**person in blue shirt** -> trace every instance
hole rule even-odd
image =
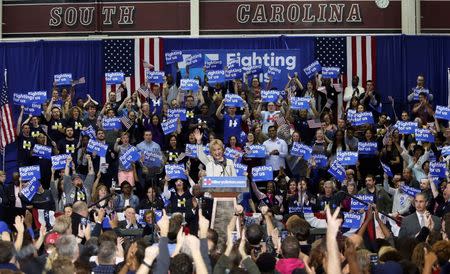
[[[221,114],[224,107],[224,101],[223,99],[216,112],[217,119],[224,121],[224,143],[228,143],[230,136],[239,136],[242,130],[242,121],[245,121],[250,115],[248,104],[244,100],[244,114],[240,115],[236,114],[236,107],[227,107],[225,114]]]

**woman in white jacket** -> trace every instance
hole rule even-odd
[[[205,165],[206,169],[206,176],[210,177],[233,176],[237,176],[233,161],[224,157],[224,148],[222,140],[216,139],[212,140],[209,145],[210,147],[210,156],[204,153],[204,149],[202,143],[202,134],[199,129],[194,130],[194,135],[197,142],[197,151],[198,159]]]

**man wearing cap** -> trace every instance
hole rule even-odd
[[[84,182],[80,176],[75,173],[70,177],[70,164],[74,165],[73,164],[71,156],[67,158],[64,176],[64,192],[66,196],[66,203],[72,203],[79,201],[83,201],[90,204],[93,182],[94,184],[95,175],[93,167],[92,160],[90,155],[85,155],[88,162],[88,174]]]

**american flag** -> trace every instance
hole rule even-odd
[[[127,129],[127,130],[130,129],[133,123],[127,116],[123,116],[121,117],[120,118],[120,119],[123,124]]]
[[[351,86],[352,76],[358,75],[360,79],[360,85],[365,86],[366,80],[376,80],[376,52],[375,37],[369,36],[352,36],[350,37],[320,37],[316,38],[315,51],[316,59],[320,62],[323,67],[340,67],[343,74],[342,80],[344,89],[347,86]],[[343,96],[341,92],[338,99],[338,110],[341,111],[343,103]]]
[[[134,39],[111,39],[103,40],[103,48],[105,72],[124,72],[125,80],[128,92],[134,92],[146,82],[145,76],[146,70],[153,68],[158,71],[163,69],[164,60],[163,47],[163,40],[160,38],[138,38]],[[115,91],[120,85],[106,85],[106,81],[103,79],[103,96],[105,101],[110,91]]]
[[[150,96],[150,92],[148,88],[144,86],[142,86],[136,91],[140,92],[138,93],[145,98],[151,97]]]
[[[14,126],[12,120],[12,114],[10,106],[8,102],[7,93],[8,95],[7,88],[7,84],[6,69],[4,75],[4,80],[2,86],[0,97],[0,101],[1,129],[0,148],[3,149],[9,144],[15,141],[15,133]]]

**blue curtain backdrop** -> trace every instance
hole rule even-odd
[[[76,96],[85,97],[88,93],[98,101],[102,98],[103,59],[101,41],[73,41],[53,42],[40,41],[36,42],[16,43],[0,43],[0,68],[2,72],[7,68],[8,92],[8,98],[12,103],[13,93],[24,93],[35,90],[44,90],[51,91],[53,83],[53,75],[58,73],[69,72],[73,74],[73,78],[77,79],[82,76],[86,77],[86,84],[76,86]],[[6,154],[6,170],[9,180],[13,172],[18,170],[17,163],[16,144],[7,145]],[[20,110],[18,106],[11,105],[14,116],[14,124],[16,124],[17,118]],[[4,81],[2,73],[0,78],[0,85]]]

